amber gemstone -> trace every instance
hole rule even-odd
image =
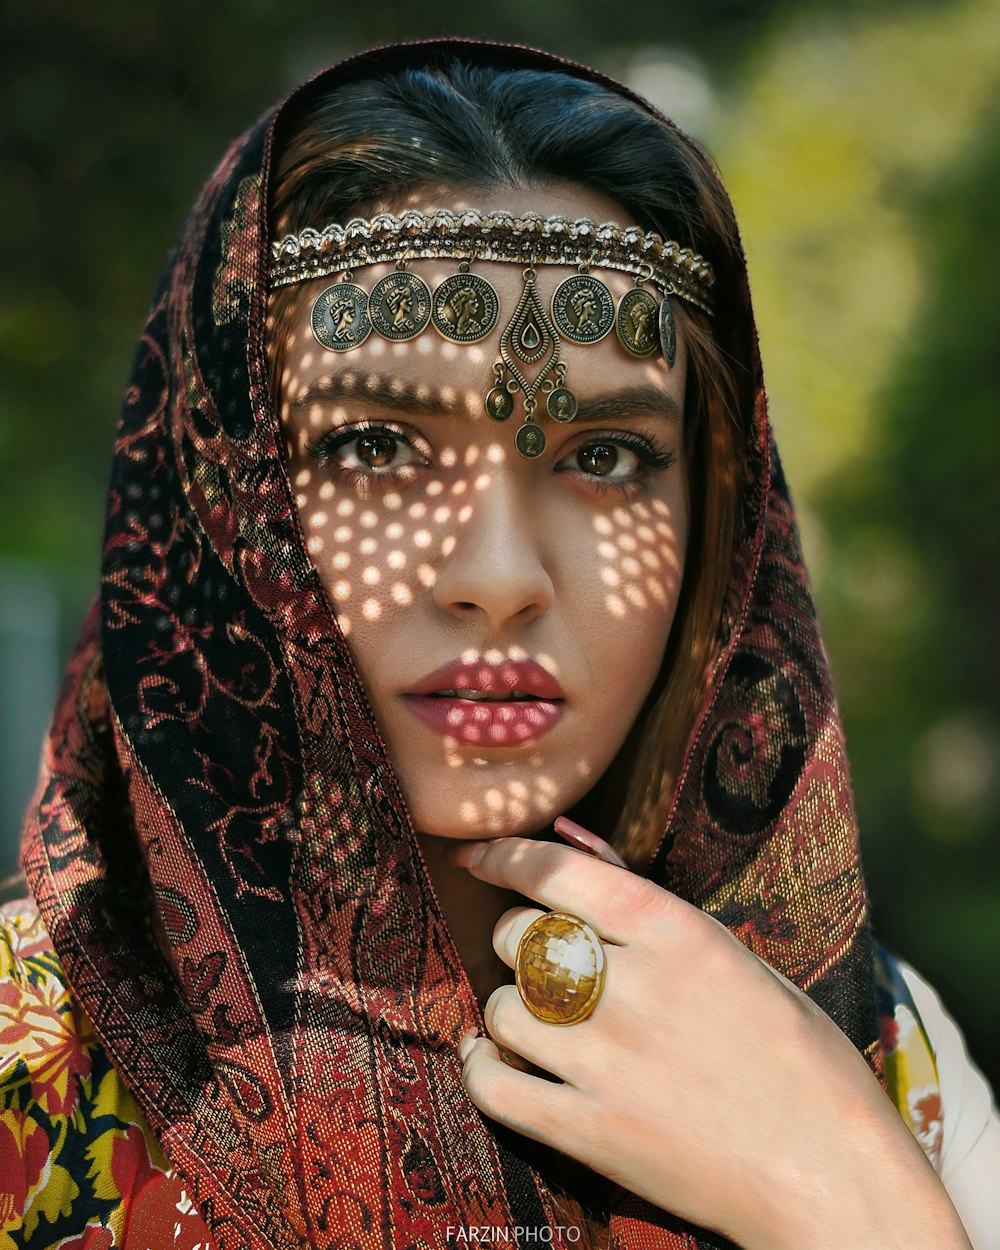
[[[580,919],[567,913],[551,912],[533,922],[526,931],[519,945],[515,967],[517,987],[526,1006],[538,1018],[548,1023],[562,1025],[574,1024],[586,1018],[595,1008],[603,989],[605,970],[605,955],[602,943],[592,928]]]

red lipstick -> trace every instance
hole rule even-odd
[[[421,722],[439,734],[465,743],[487,747],[510,747],[535,740],[553,728],[565,709],[565,695],[558,681],[539,664],[530,660],[507,660],[494,665],[483,660],[468,662],[459,660],[440,667],[422,679],[404,696],[410,709]]]

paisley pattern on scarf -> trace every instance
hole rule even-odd
[[[0,1043],[4,1057],[0,1070],[0,1230],[18,1250],[151,1250],[213,1250],[213,1243],[181,1181],[168,1165],[152,1132],[64,982],[58,961],[34,904],[22,900],[0,908]],[[943,1125],[935,1057],[910,994],[891,953],[876,948],[880,1020],[890,1093],[934,1167],[939,1166]],[[428,1201],[442,1200],[437,1166],[426,1147],[416,1137],[401,1145],[415,1190]]]
[[[220,1250],[438,1248],[449,1226],[543,1228],[555,1224],[553,1197],[525,1141],[488,1123],[463,1094],[457,1039],[482,1018],[433,891],[363,687],[304,546],[269,393],[264,345],[266,210],[274,113],[232,147],[195,206],[152,304],[118,426],[107,516],[100,602],[85,625],[59,700],[25,830],[23,865],[69,986]],[[749,946],[814,996],[881,1073],[872,948],[844,745],[787,493],[770,441],[743,257],[736,244],[716,257],[716,327],[723,350],[753,378],[742,412],[752,447],[744,540],[732,581],[717,661],[664,838],[647,873],[726,923]],[[610,1241],[618,1250],[722,1244],[627,1195],[611,1215]],[[444,57],[576,73],[627,93],[591,72],[530,51],[445,41],[419,48],[425,63]],[[326,86],[414,63],[415,49],[396,47],[350,61],[319,80]],[[708,184],[717,176],[692,144],[692,160]]]

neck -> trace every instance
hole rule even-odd
[[[501,915],[511,907],[529,904],[528,900],[515,893],[478,880],[465,869],[448,864],[444,853],[455,840],[418,832],[418,838],[433,886],[450,931],[480,1007],[498,985],[513,982],[513,973],[495,954],[492,944],[493,930]]]

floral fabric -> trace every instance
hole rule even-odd
[[[208,1232],[143,1117],[65,981],[50,940],[34,905],[23,902],[0,907],[0,1247],[4,1250],[189,1250],[211,1250]]]
[[[896,962],[888,951],[879,946],[876,950],[876,983],[887,1088],[900,1113],[936,1169],[940,1170],[944,1120],[938,1071],[934,1051],[911,993]]]

